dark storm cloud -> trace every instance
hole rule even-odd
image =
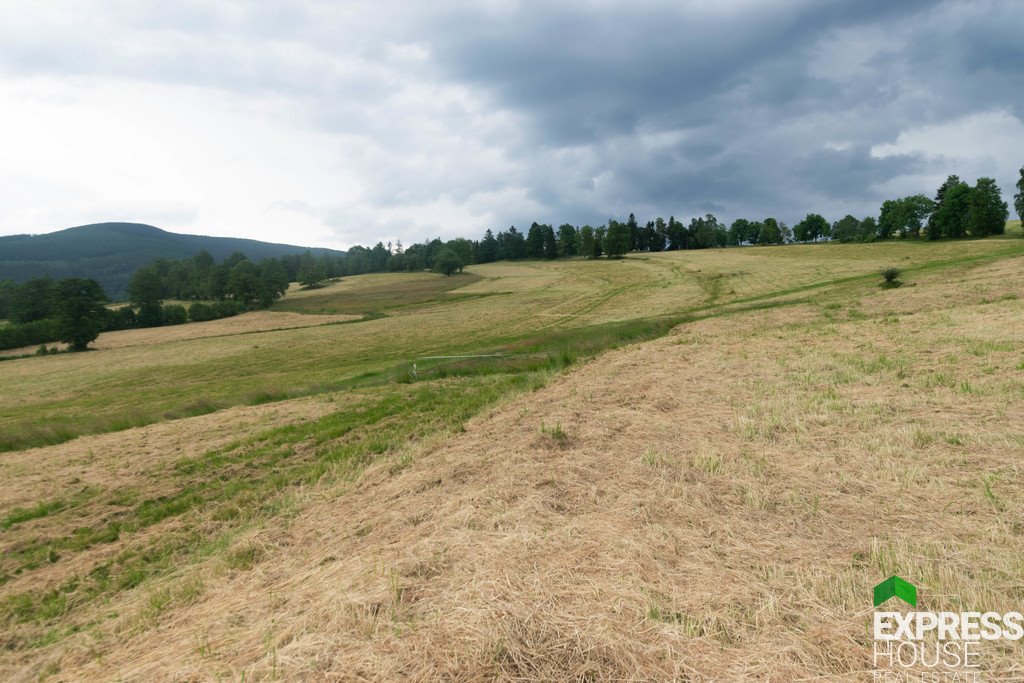
[[[311,209],[348,239],[361,229],[369,242],[382,230],[406,230],[404,241],[427,229],[457,234],[429,212],[440,203],[498,227],[535,221],[594,223],[635,211],[642,220],[658,214],[684,217],[714,211],[723,218],[777,216],[791,222],[812,210],[834,218],[875,211],[893,185],[958,173],[957,163],[920,136],[918,148],[875,153],[908,133],[993,112],[1024,118],[1024,4],[1015,0],[950,1],[914,0],[644,1],[617,3],[596,0],[572,3],[451,1],[418,5],[404,2],[90,3],[88,9],[45,14],[45,31],[34,31],[15,14],[0,29],[0,74],[123,79],[209,88],[240,98],[276,97],[291,103],[302,115],[287,122],[336,136],[339,163],[363,180],[360,203]],[[982,168],[995,143],[976,125],[978,155],[972,167]],[[279,197],[276,206],[315,205],[301,197]],[[1014,180],[991,168],[1006,191]]]
[[[924,160],[914,154],[875,159],[871,146],[891,141],[908,128],[1002,107],[1021,112],[1024,44],[1015,34],[1024,23],[1024,7],[1020,3],[852,2],[809,3],[749,4],[738,10],[677,3],[620,7],[597,13],[590,7],[514,5],[518,10],[475,10],[444,18],[450,30],[435,46],[437,60],[452,76],[486,89],[503,106],[529,113],[530,129],[523,139],[525,157],[549,147],[588,145],[608,150],[594,161],[593,175],[608,174],[616,181],[609,195],[597,199],[629,210],[630,206],[656,206],[665,211],[718,205],[730,212],[779,212],[791,221],[806,210],[827,211],[829,202],[875,207],[883,194],[876,188],[898,175],[923,172]],[[830,74],[830,42],[842,37],[855,39],[859,32],[878,43],[852,74]],[[699,139],[646,150],[638,139],[646,132],[699,129]],[[545,204],[556,202],[548,185],[532,191]],[[607,147],[608,137],[633,138],[638,143]]]
[[[753,89],[762,104],[785,103],[828,85],[807,79],[801,71],[805,52],[831,30],[865,23],[898,22],[935,2],[747,3],[743,9],[729,10],[727,2],[720,6],[677,3],[622,5],[597,12],[587,5],[513,5],[517,11],[477,10],[442,17],[432,28],[440,34],[433,44],[438,62],[454,76],[494,92],[502,105],[534,112],[546,143],[558,144],[628,132],[646,120],[669,124],[681,117],[688,126],[705,124],[717,115],[716,100],[746,86]],[[773,64],[783,65],[771,74]]]

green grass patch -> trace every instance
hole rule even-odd
[[[414,379],[406,377],[417,357],[504,352],[505,360],[488,362],[466,359],[429,362],[417,368],[432,378],[537,370],[574,361],[596,349],[652,338],[678,322],[801,303],[795,293],[806,292],[808,301],[821,288],[866,284],[877,275],[876,260],[905,256],[907,273],[975,264],[1024,253],[1024,240],[1010,239],[937,244],[831,245],[771,249],[757,248],[677,253],[610,263],[578,261],[481,266],[481,272],[496,272],[500,290],[468,293],[451,290],[480,280],[478,275],[389,274],[353,277],[323,289],[291,294],[278,305],[308,312],[345,312],[363,315],[361,320],[343,324],[181,341],[170,344],[17,361],[0,381],[0,394],[19,398],[0,402],[0,452],[60,443],[82,435],[110,432],[164,420],[201,415],[235,405],[249,405]],[[609,302],[647,296],[662,288],[648,270],[696,258],[730,259],[729,272],[746,278],[752,269],[780,265],[784,269],[753,288],[760,293],[712,302],[692,297],[692,276],[676,268],[682,299],[660,296],[649,316],[624,322],[589,324]],[[805,277],[807,269],[790,267],[808,257],[819,259],[824,277],[813,283],[786,286],[787,279]],[[864,274],[830,277],[828,273],[850,273],[850,264],[864,262]],[[384,309],[401,313],[381,318]],[[91,362],[100,357],[111,359],[106,363]],[[546,357],[530,360],[533,352]]]
[[[377,374],[369,385],[351,389],[345,409],[315,420],[269,429],[199,456],[179,459],[162,474],[175,480],[178,489],[172,494],[136,501],[132,491],[120,491],[108,498],[122,504],[105,516],[103,526],[79,528],[63,536],[35,538],[4,558],[3,571],[17,573],[34,570],[55,553],[62,558],[101,544],[129,538],[129,549],[112,561],[96,566],[90,574],[54,590],[12,596],[0,606],[0,622],[31,623],[52,627],[51,621],[97,599],[138,586],[199,557],[209,538],[223,535],[242,524],[264,523],[282,512],[281,501],[294,489],[349,477],[375,458],[398,452],[412,442],[441,431],[460,431],[465,421],[504,397],[535,389],[578,360],[629,343],[654,338],[670,331],[678,319],[657,319],[601,325],[582,330],[565,330],[523,337],[504,347],[504,352],[519,355],[473,358],[468,362],[427,367],[419,377],[400,382],[394,370]],[[175,517],[206,521],[187,525],[206,529],[202,535],[186,535],[173,542],[161,539],[138,545],[131,543],[131,535]],[[231,568],[244,569],[258,562],[259,551],[246,547],[227,552],[226,563]],[[556,443],[563,446],[570,438],[559,424],[543,431]]]

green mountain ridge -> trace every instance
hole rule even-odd
[[[172,259],[188,258],[205,249],[219,262],[238,250],[252,260],[303,253],[308,247],[229,237],[217,237],[174,233],[146,224],[119,222],[110,222],[78,226],[46,234],[0,236],[0,280],[10,278],[17,282],[48,275],[56,279],[68,277],[83,277],[97,280],[111,299],[120,300],[126,296],[126,288],[133,272],[159,258]],[[308,248],[313,254],[338,256],[345,252],[324,248]]]

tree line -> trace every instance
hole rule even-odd
[[[109,299],[99,284],[93,279],[69,278],[57,281],[47,277],[35,278],[18,285],[10,280],[0,281],[0,318],[10,321],[0,327],[0,350],[58,341],[68,343],[70,350],[82,350],[102,332],[204,321],[233,316],[245,310],[267,307],[286,293],[290,281],[315,259],[311,254],[252,262],[237,251],[218,265],[207,251],[201,251],[192,258],[179,260],[158,259],[133,273],[128,289],[129,304],[115,308],[108,307]],[[167,299],[194,300],[188,307],[175,303],[163,303]]]
[[[938,189],[933,200],[921,194],[884,201],[877,216],[858,218],[849,214],[831,223],[819,213],[810,213],[792,227],[773,217],[754,220],[740,217],[727,226],[712,214],[690,219],[688,225],[671,215],[667,221],[660,217],[641,225],[632,213],[624,223],[614,219],[601,226],[563,224],[557,227],[534,222],[525,233],[513,227],[495,232],[488,228],[478,241],[460,237],[446,242],[436,238],[406,247],[379,242],[372,248],[355,246],[344,256],[322,258],[319,262],[325,278],[366,273],[432,270],[450,275],[465,266],[503,260],[620,257],[629,252],[652,252],[753,245],[773,245],[822,241],[869,242],[899,239],[954,239],[977,238],[1003,233],[1009,214],[995,179],[980,177],[972,187],[953,174]],[[1014,202],[1018,214],[1024,216],[1024,167]]]
[[[0,350],[58,341],[67,343],[72,350],[83,350],[103,331],[117,326],[117,314],[106,307],[107,297],[98,283],[93,279],[67,278],[57,282],[47,277],[30,280],[18,286],[10,280],[0,281],[0,318],[9,319],[9,324],[0,325]]]
[[[70,278],[59,280],[43,277],[29,280],[19,285],[10,280],[0,281],[0,318],[9,321],[0,325],[0,350],[57,342],[66,342],[71,350],[83,350],[102,332],[216,319],[236,315],[246,309],[241,303],[229,299],[207,303],[195,302],[188,308],[178,304],[156,301],[140,308],[130,304],[118,307],[108,307],[109,299],[99,284],[94,279]]]
[[[750,245],[770,245],[827,240],[854,242],[900,239],[974,239],[1004,233],[1009,213],[996,182],[990,178],[978,178],[974,187],[951,174],[931,198],[921,194],[883,201],[879,216],[858,219],[850,214],[830,224],[821,214],[811,213],[792,227],[772,216],[761,220],[737,219],[727,226],[710,213],[686,223],[660,217],[641,226],[633,213],[623,222],[613,219],[598,227],[533,223],[525,234],[513,226],[496,234],[489,228],[480,240],[456,238],[445,242],[436,238],[408,246],[379,242],[372,248],[356,246],[343,255],[313,256],[310,252],[253,262],[237,251],[219,264],[205,250],[186,260],[158,259],[133,274],[128,290],[130,305],[115,309],[106,308],[107,298],[95,280],[35,278],[17,286],[12,280],[0,281],[0,318],[11,322],[0,326],[0,348],[4,349],[62,340],[75,350],[83,349],[103,331],[208,320],[270,305],[284,294],[291,281],[313,288],[332,278],[366,273],[433,270],[449,276],[469,264],[521,259],[620,258],[627,252],[652,252]],[[1024,218],[1024,171],[1022,167],[1013,204],[1018,214]],[[163,304],[165,299],[194,300],[188,309],[178,304]]]
[[[739,218],[727,225],[710,213],[685,223],[672,216],[667,220],[660,217],[641,225],[632,213],[624,222],[613,219],[601,226],[563,224],[557,227],[534,222],[524,233],[513,226],[496,232],[488,228],[479,241],[460,237],[446,241],[436,238],[405,247],[400,243],[378,241],[373,247],[355,246],[340,256],[302,254],[278,259],[289,280],[313,288],[332,278],[369,273],[434,271],[448,275],[461,271],[464,266],[505,260],[620,257],[629,252],[652,252],[753,245],[775,245],[833,240],[841,242],[867,242],[900,239],[952,239],[977,238],[1004,232],[1008,211],[992,178],[979,178],[973,188],[953,174],[939,187],[933,200],[921,194],[884,201],[878,217],[870,216],[861,219],[848,215],[832,223],[816,212],[792,226],[773,217],[758,219]],[[157,268],[164,274],[166,295],[178,299],[206,299],[227,297],[247,303],[258,301],[264,306],[273,296],[270,274],[262,296],[249,287],[241,290],[229,282],[234,256],[217,269],[199,264],[192,274],[188,262],[171,262]],[[1024,214],[1024,167],[1014,204],[1019,214]],[[194,281],[201,284],[190,288],[180,284]],[[251,271],[242,280],[252,282]]]
[[[183,306],[169,308],[161,303],[166,299],[201,301],[214,301],[213,305],[201,303],[192,304],[188,311],[188,318],[195,321],[207,320],[222,317],[224,312],[268,307],[283,295],[302,267],[303,259],[314,259],[308,252],[302,256],[263,259],[258,262],[250,261],[243,253],[235,252],[218,265],[208,252],[201,251],[191,258],[178,260],[159,259],[134,272],[128,286],[128,297],[132,308],[136,310],[136,327],[149,327],[181,322]]]

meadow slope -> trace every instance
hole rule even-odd
[[[303,388],[331,363],[344,384],[253,407],[230,383],[243,376],[231,363],[221,376],[191,383],[193,392],[222,391],[218,412],[0,454],[0,472],[12,485],[0,500],[3,548],[0,676],[65,680],[479,679],[867,679],[871,586],[894,572],[916,581],[926,609],[1019,609],[1024,530],[1021,460],[1024,435],[1013,409],[1024,397],[1024,255],[1017,239],[941,245],[828,245],[653,255],[617,263],[499,264],[472,269],[480,280],[359,323],[168,343],[148,359],[139,347],[4,363],[0,382],[54,415],[83,409],[72,391],[64,404],[35,386],[46,376],[84,371],[102,396],[125,362],[148,368],[173,349],[185,378],[210,359],[252,355],[253,390],[273,360],[296,354],[290,381]],[[420,361],[418,376],[407,372],[416,357],[498,348],[527,350],[539,361]],[[986,642],[983,662],[992,675],[1022,677],[1020,649]],[[629,345],[639,317],[661,316],[677,327],[662,337]],[[14,435],[39,429],[5,397],[5,426]],[[877,269],[895,263],[908,270],[899,289],[879,289]],[[345,296],[315,303],[322,313],[357,313]],[[372,278],[342,282],[345,288],[377,287]],[[349,353],[321,349],[330,339]]]

